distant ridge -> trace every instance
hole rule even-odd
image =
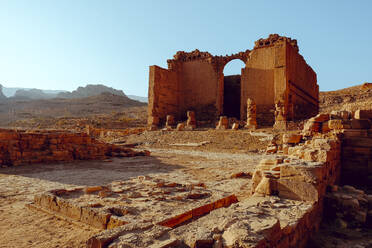
[[[94,84],[89,84],[84,87],[79,87],[75,90],[71,92],[62,92],[58,94],[57,93],[57,98],[69,98],[67,99],[76,98],[81,98],[99,95],[106,92],[111,94],[120,96],[127,97],[122,90],[117,90],[113,88],[100,84],[92,85]]]
[[[7,97],[11,97],[15,96],[15,95],[18,90],[24,90],[26,91],[33,90],[33,88],[29,88],[13,87],[3,87],[3,94]],[[44,90],[43,88],[42,92],[46,94],[51,94],[55,96],[56,95],[61,92],[67,92],[63,90]]]
[[[146,97],[139,96],[133,95],[127,95],[129,98],[135,100],[146,103],[148,102],[148,98]]]
[[[7,99],[7,98],[3,93],[3,87],[0,83],[0,101],[3,100]]]

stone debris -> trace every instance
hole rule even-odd
[[[338,225],[344,228],[372,227],[372,196],[351,186],[335,186],[342,179],[341,172],[349,176],[353,174],[364,183],[369,183],[372,146],[371,120],[369,112],[358,111],[358,114],[345,111],[340,111],[329,114],[319,114],[307,121],[301,133],[285,133],[281,140],[279,135],[273,137],[266,151],[268,155],[258,163],[253,173],[242,171],[226,177],[234,184],[239,184],[240,192],[233,193],[224,191],[222,187],[213,190],[208,183],[165,180],[166,175],[152,176],[141,176],[125,181],[118,181],[105,185],[52,190],[40,195],[35,196],[34,205],[103,230],[88,240],[87,247],[139,247],[285,247],[305,247],[307,241],[319,228],[323,213]],[[276,128],[281,129],[287,126],[284,105],[278,101],[275,122]],[[229,122],[227,117],[221,115],[217,129],[227,129]],[[170,145],[196,147],[206,145],[205,141],[197,143],[176,143]],[[113,150],[112,154],[119,156],[124,155],[122,150]],[[194,115],[189,111],[187,126]]]
[[[186,128],[185,127],[184,123],[178,123],[176,129],[178,131],[182,131]]]
[[[238,130],[239,128],[239,123],[233,123],[232,128],[230,129],[234,130]]]

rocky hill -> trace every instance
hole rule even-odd
[[[107,119],[111,119],[110,115],[114,116],[117,113],[122,113],[131,112],[133,108],[137,109],[141,115],[146,112],[146,104],[141,102],[136,101],[124,96],[115,95],[107,92],[94,96],[79,98],[64,98],[42,99],[35,100],[12,97],[0,104],[0,126],[5,127],[11,123],[15,123],[20,121],[24,123],[33,122],[37,123],[47,119],[53,127],[53,122],[59,118],[71,119],[84,118],[96,119],[97,115],[108,115]]]
[[[76,98],[80,98],[94,96],[99,95],[102,93],[106,92],[111,93],[111,94],[120,96],[127,97],[122,90],[117,90],[113,88],[100,84],[94,85],[89,84],[84,87],[79,87],[75,90],[71,92],[62,92],[57,95],[58,98],[70,98],[68,99]]]
[[[329,112],[333,110],[343,110],[354,111],[358,109],[372,109],[372,83],[364,83],[364,84],[351,87],[339,90],[334,91],[320,92],[320,112]]]
[[[46,93],[42,90],[38,89],[32,89],[28,90],[24,89],[20,89],[16,91],[14,96],[12,97],[20,99],[22,98],[25,99],[48,99],[55,98],[57,95],[58,94]]]

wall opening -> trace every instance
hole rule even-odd
[[[243,61],[239,59],[234,59],[226,64],[223,71],[224,77],[224,90],[223,95],[224,93],[223,111],[223,115],[230,117],[234,117],[240,120],[240,115],[241,93],[241,69],[245,67],[245,65]]]

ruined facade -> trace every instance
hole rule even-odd
[[[188,53],[181,51],[177,52],[173,59],[168,60],[168,69],[150,65],[149,83],[148,125],[155,125],[164,124],[167,115],[171,114],[178,120],[186,120],[186,111],[191,110],[195,111],[198,120],[216,120],[218,116],[223,115],[230,117],[235,117],[245,120],[247,99],[251,98],[257,104],[257,119],[258,125],[273,125],[275,118],[274,114],[275,104],[280,101],[284,104],[284,114],[286,120],[295,120],[307,118],[316,115],[318,111],[319,88],[317,84],[316,74],[299,53],[296,40],[274,34],[265,39],[261,39],[255,42],[254,49],[227,56],[214,56],[207,52],[201,52],[197,50]],[[226,64],[235,59],[241,59],[245,64],[240,76],[224,76],[223,71]]]

